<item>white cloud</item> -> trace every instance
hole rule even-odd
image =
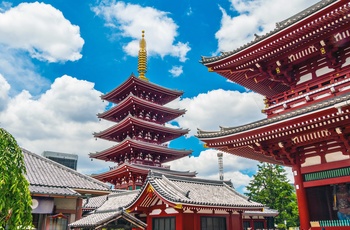
[[[178,58],[180,62],[185,62],[187,59],[186,55],[191,49],[188,43],[177,41],[175,39],[178,35],[177,31],[178,27],[175,23],[172,18],[168,17],[169,13],[149,7],[143,7],[139,5],[127,3],[120,1],[117,2],[112,0],[113,1],[105,1],[96,7],[92,8],[96,15],[98,15],[104,18],[107,26],[115,28],[120,31],[120,36],[133,39],[123,47],[124,51],[129,55],[134,56],[138,56],[139,46],[139,41],[141,37],[141,31],[144,30],[147,43],[147,51],[150,56],[154,55],[158,55],[163,58],[165,56],[169,55]]]
[[[219,167],[217,155],[218,151],[211,149],[207,149],[209,150],[202,151],[198,157],[186,157],[166,164],[170,165],[173,170],[185,171],[189,170],[198,172],[197,177],[200,178],[219,180]],[[223,160],[224,180],[231,180],[234,186],[238,190],[243,191],[245,186],[249,183],[252,178],[248,174],[254,175],[256,171],[258,162],[248,159],[240,157],[235,156],[230,154],[224,153],[223,156]]]
[[[183,72],[183,66],[173,66],[171,70],[168,71],[172,74],[173,77],[177,77],[181,75]]]
[[[79,59],[83,56],[80,54],[84,41],[80,35],[79,27],[71,24],[68,20],[64,18],[63,13],[48,4],[35,2],[33,3],[22,3],[17,6],[0,13],[0,43],[10,48],[23,50],[27,52],[34,58],[51,62],[65,61],[69,60],[74,61]]]
[[[185,98],[171,102],[167,106],[174,108],[185,108],[187,111],[185,115],[176,119],[181,127],[188,128],[191,130],[189,135],[194,135],[198,128],[205,130],[219,130],[219,125],[229,127],[236,126],[259,120],[266,117],[260,110],[264,107],[263,98],[261,95],[251,92],[241,93],[237,91],[226,91],[221,89],[209,91],[208,93],[203,93],[193,98]]]
[[[262,35],[274,29],[277,22],[284,20],[319,1],[317,0],[312,0],[308,1],[302,0],[270,0],[272,1],[256,0],[247,1],[241,0],[231,0],[231,9],[236,16],[229,16],[226,10],[220,7],[219,7],[222,13],[221,27],[214,36],[218,39],[218,51],[230,51],[255,39],[254,34]]]
[[[98,160],[91,162],[87,155],[91,152],[100,151],[114,144],[107,141],[101,140],[96,141],[91,133],[100,131],[112,125],[108,122],[99,122],[95,113],[103,112],[106,105],[99,97],[102,93],[96,90],[93,83],[81,80],[66,75],[56,79],[49,90],[37,98],[33,98],[31,94],[27,91],[23,91],[19,94],[13,97],[8,98],[8,105],[0,114],[1,126],[11,133],[22,147],[39,154],[46,150],[79,154],[78,167],[79,172],[90,173],[98,171],[106,171],[108,168],[106,163]],[[6,86],[6,81],[1,77],[0,84]]]
[[[10,86],[3,76],[0,73],[0,112],[7,106],[8,100],[8,95],[10,88]]]

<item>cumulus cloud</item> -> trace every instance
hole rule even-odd
[[[219,167],[217,154],[218,150],[209,149],[201,152],[198,157],[186,157],[166,164],[170,165],[172,170],[187,171],[197,171],[197,178],[204,178],[208,179],[219,180]],[[256,171],[258,162],[248,159],[240,157],[225,153],[223,153],[223,160],[224,180],[231,180],[231,181],[236,189],[241,190],[247,185],[252,178],[250,175],[254,174]]]
[[[179,123],[180,127],[185,127],[191,130],[189,134],[190,137],[195,134],[198,127],[199,128],[205,130],[219,130],[219,125],[229,127],[236,126],[259,120],[266,117],[260,110],[264,107],[263,98],[261,95],[251,92],[241,93],[237,91],[226,91],[221,89],[209,91],[208,93],[203,93],[193,98],[184,98],[181,100],[177,100],[170,103],[167,105],[173,108],[186,108],[187,111],[185,116],[177,118],[176,121]]]
[[[312,0],[308,1],[302,0],[296,0],[292,1],[286,0],[271,0],[273,1],[255,0],[248,1],[240,0],[231,0],[231,13],[235,16],[230,16],[224,8],[219,7],[222,13],[221,25],[220,28],[215,35],[218,41],[218,51],[229,51],[234,49],[255,39],[254,34],[262,35],[274,29],[277,22],[284,20],[319,1],[317,0]]]
[[[7,107],[0,112],[1,126],[11,133],[22,147],[39,154],[46,150],[70,153],[74,153],[79,155],[78,166],[79,171],[85,173],[91,173],[99,170],[108,169],[107,165],[111,165],[98,160],[91,162],[87,155],[91,152],[100,151],[114,144],[107,141],[94,139],[92,133],[100,131],[110,126],[109,122],[99,122],[95,113],[103,112],[107,102],[102,102],[100,98],[101,92],[95,90],[93,83],[81,80],[66,75],[56,79],[49,89],[38,98],[33,98],[31,94],[27,91],[23,91],[19,94],[13,97],[8,97]],[[6,85],[6,81],[0,77],[0,85]]]
[[[173,66],[171,70],[169,70],[169,71],[173,77],[177,77],[181,75],[183,72],[183,66]]]
[[[8,93],[10,89],[10,86],[3,76],[0,73],[0,113],[6,107],[8,100]]]
[[[35,2],[33,3],[22,3],[15,7],[0,11],[0,43],[10,48],[23,50],[29,53],[34,58],[50,62],[73,61],[80,59],[82,56],[80,52],[85,41],[80,37],[80,30],[78,26],[72,24],[63,16],[62,12],[48,4]]]
[[[178,58],[180,62],[185,62],[187,59],[186,55],[191,49],[187,42],[176,41],[178,25],[169,17],[169,13],[149,7],[143,7],[139,5],[119,1],[117,2],[112,0],[110,1],[104,1],[99,5],[92,8],[96,15],[103,17],[106,22],[106,26],[108,26],[116,29],[121,37],[131,38],[133,40],[123,46],[124,51],[129,55],[134,56],[138,56],[139,44],[139,40],[141,36],[141,31],[146,30],[147,50],[149,55],[158,55],[163,58],[165,56],[169,55]]]

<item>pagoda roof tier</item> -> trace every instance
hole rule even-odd
[[[124,164],[114,167],[113,167],[108,171],[100,174],[94,175],[92,175],[92,177],[101,181],[108,182],[113,182],[117,180],[119,178],[125,177],[129,177],[131,175],[129,174],[136,175],[146,175],[148,174],[150,170],[164,174],[175,175],[187,177],[195,177],[197,173],[192,171],[182,171],[170,170],[170,168],[166,167],[156,167],[144,165],[136,164],[122,163]]]
[[[190,155],[192,152],[192,150],[183,150],[171,149],[164,145],[160,145],[132,139],[128,137],[118,144],[107,149],[99,152],[94,153],[90,153],[90,158],[100,159],[101,160],[119,162],[118,159],[121,155],[125,156],[126,154],[130,156],[134,154],[142,152],[145,156],[148,154],[156,155],[160,156],[160,162],[163,163],[168,162]]]
[[[197,136],[208,148],[212,148],[243,157],[265,162],[289,166],[295,165],[295,156],[304,153],[301,157],[301,162],[305,162],[306,157],[315,157],[318,152],[322,150],[322,154],[339,151],[347,156],[350,148],[350,92],[345,95],[336,97],[281,115],[236,127],[221,127],[219,131],[205,131],[198,129]]]
[[[125,98],[129,95],[130,92],[134,92],[134,94],[140,97],[143,96],[147,99],[161,105],[167,104],[168,103],[183,95],[183,91],[174,90],[163,87],[145,80],[140,79],[132,74],[127,80],[107,94],[101,96],[102,99],[117,104],[121,102]]]
[[[112,141],[122,142],[127,136],[148,142],[158,143],[158,144],[167,142],[177,138],[184,135],[190,131],[187,129],[167,127],[166,126],[150,122],[134,117],[129,114],[124,120],[113,126],[105,130],[98,133],[94,133],[94,136],[100,138]]]
[[[131,91],[130,94],[125,98],[120,103],[113,107],[109,110],[102,113],[98,114],[98,117],[104,119],[112,121],[116,121],[118,122],[125,118],[129,113],[133,113],[136,116],[143,117],[147,118],[146,114],[139,114],[143,112],[141,111],[152,113],[148,119],[160,124],[163,124],[176,118],[184,114],[187,110],[182,110],[169,108],[135,96]]]
[[[311,63],[315,65],[326,62],[329,68],[336,68],[345,61],[343,56],[339,58],[339,54],[344,55],[345,50],[350,44],[350,5],[349,1],[335,0],[323,0],[294,16],[276,24],[276,28],[268,33],[260,36],[256,35],[255,40],[244,45],[235,50],[228,52],[222,52],[220,56],[214,57],[202,57],[201,63],[205,65],[209,70],[217,73],[230,80],[267,97],[272,97],[291,89],[300,81],[302,76],[309,72],[314,71],[314,67],[307,66]]]

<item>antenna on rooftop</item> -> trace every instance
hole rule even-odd
[[[224,153],[221,152],[217,153],[219,168],[219,177],[222,182],[224,180],[223,167],[223,154]]]

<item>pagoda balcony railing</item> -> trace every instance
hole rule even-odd
[[[272,117],[292,110],[300,108],[308,104],[314,103],[336,96],[344,93],[350,90],[350,74],[348,68],[347,72],[332,74],[327,75],[312,84],[307,84],[297,87],[267,100],[268,107],[262,111],[267,114],[268,117]]]

